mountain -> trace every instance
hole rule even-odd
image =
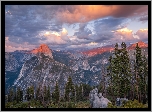
[[[19,74],[23,64],[28,60],[32,58],[34,55],[30,53],[28,52],[30,51],[19,50],[12,52],[5,52],[5,91],[6,93],[10,86],[11,87],[14,83],[14,82],[17,78]]]
[[[15,58],[13,54],[5,52],[5,71],[14,71],[20,66],[18,62]]]
[[[39,48],[32,50],[31,53],[36,54],[40,53],[44,53],[46,55],[51,56],[49,57],[53,58],[52,54],[52,50],[50,49],[49,48],[46,44],[41,44]]]
[[[102,46],[104,47],[95,48],[87,51],[81,52],[85,55],[90,56],[94,56],[98,54],[101,54],[105,52],[110,52],[114,49],[114,45],[108,45],[106,46]]]
[[[36,86],[35,87],[39,85],[43,86],[49,84],[51,87],[53,91],[56,81],[58,82],[61,90],[63,90],[63,89],[68,77],[71,76],[74,83],[75,84],[85,83],[94,86],[98,85],[100,82],[103,74],[101,71],[102,66],[107,67],[109,63],[108,60],[111,55],[114,55],[109,51],[113,51],[114,47],[114,45],[105,46],[101,48],[96,48],[82,52],[67,51],[51,50],[47,45],[43,44],[39,46],[41,47],[35,49],[31,51],[17,51],[10,53],[5,53],[5,71],[6,87],[9,87],[13,85],[16,86],[20,86],[24,89],[25,89],[29,86],[34,84]],[[131,50],[128,50],[131,60],[135,60],[134,54],[135,50],[133,49],[129,49]],[[148,48],[142,48],[142,53],[148,57]]]
[[[137,44],[138,43],[138,46],[141,48],[147,48],[148,46],[149,45],[141,41],[140,41],[136,43],[135,43],[129,46],[128,49],[128,50],[132,50],[135,49],[135,48]]]
[[[25,89],[29,86],[34,85],[35,88],[39,86],[39,85],[43,87],[45,85],[49,85],[51,88],[53,90],[56,83],[57,81],[60,86],[61,91],[63,89],[66,82],[69,76],[73,77],[72,74],[73,73],[71,69],[64,64],[61,63],[56,61],[49,56],[46,56],[42,53],[33,57],[29,60],[24,63],[21,70],[19,75],[15,82],[14,81],[14,86],[19,86],[23,88],[21,89]]]

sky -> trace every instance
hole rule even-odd
[[[5,8],[5,52],[12,52],[16,50],[31,50],[36,48],[40,46],[40,44],[47,44],[51,49],[56,50],[69,50],[86,49],[90,49],[100,47],[117,43],[125,42],[126,44],[133,43],[140,41],[147,42],[148,40],[148,5],[6,5]]]

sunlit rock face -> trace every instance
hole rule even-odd
[[[44,55],[51,56],[49,57],[53,58],[52,54],[52,50],[50,50],[48,46],[45,44],[41,44],[39,48],[32,50],[31,53],[36,54],[40,53],[44,53]]]
[[[136,47],[137,43],[139,44],[137,45],[141,48],[147,48],[148,46],[149,45],[141,41],[138,41],[140,42],[135,43],[128,47],[128,50],[134,50]]]

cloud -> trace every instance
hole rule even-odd
[[[118,39],[120,41],[132,41],[136,38],[133,37],[133,31],[128,29],[129,28],[121,28],[123,29],[116,30],[114,33],[115,39]]]
[[[139,41],[139,40],[146,41],[148,40],[148,29],[142,29],[138,30],[134,35],[133,31],[127,28],[124,28],[117,30],[113,32],[114,34],[114,39],[113,37],[111,41],[116,42],[122,43],[121,42],[123,41],[128,43],[131,42],[133,43]]]
[[[77,36],[77,38],[82,39],[88,39],[89,35],[92,34],[91,30],[86,27],[88,25],[84,23],[80,23],[79,26],[79,31],[74,33],[74,36]]]
[[[67,41],[69,42],[70,40],[68,34],[68,32],[64,27],[61,32],[61,36],[62,40]]]
[[[141,29],[139,30],[134,34],[137,35],[139,38],[140,39],[144,41],[147,41],[148,39],[148,29]]]
[[[23,49],[31,49],[35,46],[39,46],[39,44],[44,43],[49,45],[53,48],[69,48],[73,48],[77,46],[82,47],[86,47],[90,48],[93,47],[100,46],[101,43],[105,43],[111,40],[116,41],[121,41],[121,38],[127,40],[138,39],[138,38],[142,39],[146,39],[146,32],[139,31],[135,34],[132,34],[132,32],[127,32],[127,30],[121,33],[120,29],[127,28],[127,20],[131,18],[136,18],[137,21],[147,21],[148,17],[148,6],[144,5],[36,5],[6,5],[5,10],[6,14],[5,15],[5,41],[7,49],[21,49],[23,46]],[[66,27],[69,25],[76,25],[76,27],[78,23],[79,25],[77,32],[74,27],[75,32],[73,36],[68,36],[68,34],[71,29]],[[28,42],[28,47],[23,43]],[[67,23],[65,28],[63,24]]]
[[[97,20],[94,22],[94,34],[90,36],[90,39],[94,40],[96,42],[102,42],[107,41],[113,38],[114,38],[112,31],[113,31],[126,27],[127,19],[125,18],[119,18],[107,17],[109,18],[105,18]]]
[[[86,22],[94,20],[105,17],[111,16],[119,18],[120,17],[127,17],[138,16],[142,14],[143,13],[148,11],[148,6],[144,5],[140,6],[142,5],[76,5],[78,6],[68,7],[64,8],[60,11],[56,13],[56,18],[60,21],[68,23],[75,23],[82,22]],[[60,8],[62,8],[61,6]]]
[[[67,37],[68,33],[67,31],[64,27],[61,32],[61,34],[60,34],[57,32],[53,32],[51,33],[47,31],[45,33],[45,31],[41,33],[42,34],[38,37],[41,38],[44,40],[39,40],[39,43],[56,44],[62,44],[60,45],[64,44],[68,44],[66,43],[71,41],[70,40],[68,36]]]
[[[12,52],[16,50],[30,50],[35,48],[37,46],[33,45],[32,45],[27,42],[22,43],[18,44],[9,40],[9,37],[5,37],[5,52]]]
[[[148,15],[146,16],[144,16],[139,19],[141,21],[148,21]]]

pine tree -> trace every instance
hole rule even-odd
[[[44,86],[43,95],[44,101],[47,101],[47,90],[46,86]]]
[[[8,98],[8,102],[12,102],[14,97],[14,92],[13,88],[11,88],[9,89]]]
[[[29,88],[28,86],[26,93],[26,97],[27,101],[29,101],[33,99],[34,99],[34,86],[30,86]]]
[[[147,90],[146,88],[148,87],[146,78],[147,79],[148,77],[148,62],[145,56],[142,56],[142,52],[140,46],[139,48],[138,44],[137,42],[136,49],[134,50],[136,50],[135,54],[136,60],[135,58],[134,68],[135,74],[134,72],[136,79],[135,77],[136,84],[135,82],[136,88],[135,93],[136,91],[136,96],[139,96],[136,98],[140,101],[138,102],[143,102],[144,97],[147,97],[144,95],[147,95]]]
[[[76,101],[77,101],[81,100],[79,98],[79,90],[78,85],[75,85],[75,90],[76,94],[75,92]]]
[[[122,41],[121,48],[122,46],[121,53],[121,66],[122,64],[121,69],[121,87],[120,94],[121,92],[124,97],[129,94],[129,92],[131,88],[130,84],[131,78],[131,74],[130,61],[128,53],[126,49],[126,44],[123,42]]]
[[[15,87],[15,91],[14,89],[13,92],[14,90],[13,101],[17,101],[17,92]]]
[[[79,98],[79,100],[82,101],[83,99],[83,87],[81,83],[78,88],[79,90],[78,89],[79,94],[78,92]]]
[[[47,95],[47,100],[49,103],[51,98],[49,97],[51,97],[50,92],[50,88],[48,84]]]
[[[112,92],[114,96],[118,96],[120,97],[128,95],[128,94],[130,90],[130,81],[131,77],[130,62],[128,53],[126,49],[126,44],[123,42],[122,41],[121,48],[122,49],[118,49],[118,45],[117,42],[115,46],[114,57],[110,56],[109,63],[110,61],[110,64],[107,69],[108,74],[107,74],[110,80],[109,83],[110,88],[109,86],[108,90],[110,93],[110,91]]]
[[[39,100],[40,102],[40,86],[39,86],[36,91],[36,100]]]
[[[90,85],[86,84],[82,84],[83,86],[83,95],[86,100],[89,96],[90,91],[92,90]]]
[[[55,102],[59,102],[60,95],[59,90],[58,82],[56,82],[55,90],[54,90],[53,94],[53,98]]]
[[[23,100],[23,92],[20,87],[17,87],[17,91],[16,98],[17,102],[19,102]]]
[[[70,101],[71,99],[74,100],[75,94],[74,85],[72,81],[72,79],[69,75],[68,81],[65,86],[65,99],[66,101]]]

